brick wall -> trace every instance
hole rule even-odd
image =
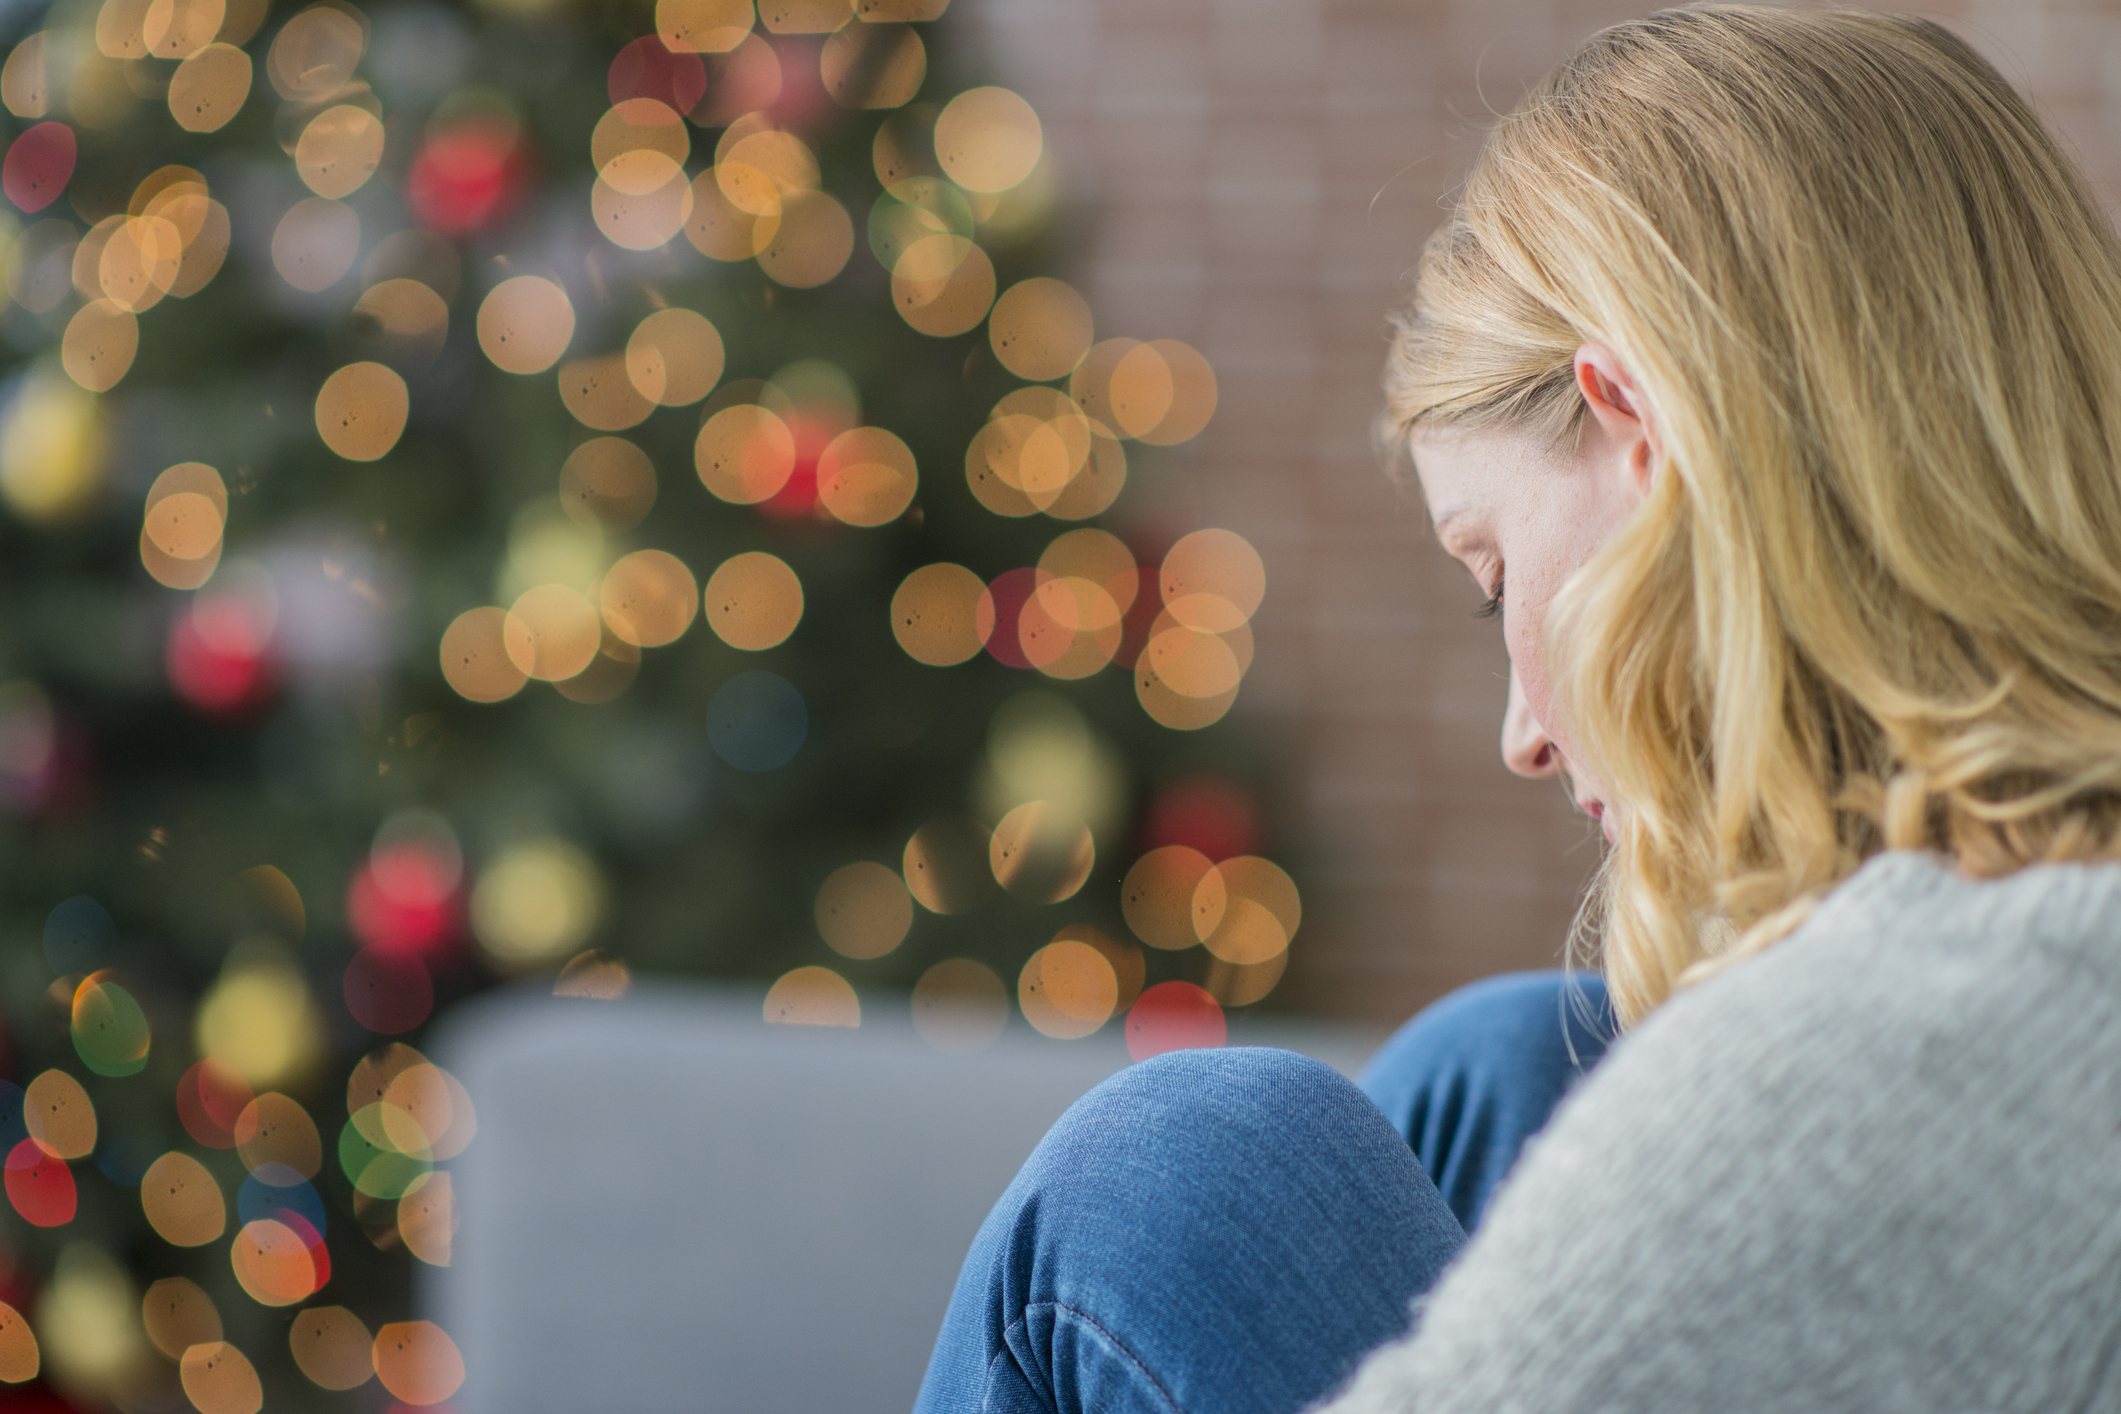
[[[1383,321],[1488,119],[1596,28],[1654,8],[1565,0],[956,0],[951,19],[976,32],[997,72],[1038,107],[1065,192],[1093,214],[1078,273],[1105,334],[1183,338],[1204,350],[1221,377],[1221,412],[1185,455],[1207,521],[1246,533],[1267,560],[1270,592],[1256,624],[1259,652],[1236,711],[1286,745],[1300,823],[1312,846],[1302,864],[1308,914],[1280,1000],[1318,1012],[1391,1022],[1451,987],[1490,972],[1553,963],[1598,845],[1554,784],[1521,782],[1505,772],[1494,748],[1508,672],[1498,626],[1471,617],[1479,598],[1468,577],[1433,545],[1419,503],[1383,480],[1367,441],[1384,341]],[[2121,5],[2039,0],[1972,1],[1919,11],[1954,25],[2039,102],[2105,193],[2121,193]]]

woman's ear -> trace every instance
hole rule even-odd
[[[1657,435],[1646,414],[1648,408],[1632,377],[1613,350],[1601,343],[1584,343],[1573,356],[1576,385],[1605,439],[1614,446],[1636,494],[1648,494],[1658,456]]]

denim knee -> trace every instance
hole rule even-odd
[[[1513,1164],[1525,1141],[1541,1128],[1571,1086],[1601,1058],[1616,1029],[1602,980],[1592,975],[1545,971],[1488,978],[1445,996],[1409,1021],[1382,1046],[1362,1075],[1360,1085],[1404,1137],[1468,1231],[1476,1225],[1489,1197]]]
[[[1277,1049],[1174,1051],[1126,1069],[1089,1092],[1057,1122],[988,1218],[961,1280],[945,1342],[931,1371],[931,1385],[966,1383],[984,1359],[983,1382],[1017,1382],[1050,1408],[1239,1408],[1214,1383],[1227,1368],[1252,1369],[1260,1408],[1299,1409],[1343,1379],[1361,1352],[1404,1331],[1410,1300],[1429,1286],[1464,1241],[1462,1232],[1400,1136],[1353,1083],[1315,1060]]]

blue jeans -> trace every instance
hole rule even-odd
[[[1597,979],[1538,973],[1489,980],[1446,997],[1408,1023],[1376,1054],[1357,1087],[1326,1066],[1290,1052],[1262,1048],[1174,1051],[1130,1067],[1089,1092],[1054,1125],[980,1229],[956,1286],[915,1414],[1208,1414],[1294,1414],[1333,1391],[1371,1349],[1406,1332],[1412,1304],[1452,1260],[1526,1139],[1543,1124],[1571,1081],[1602,1054],[1613,1026]]]

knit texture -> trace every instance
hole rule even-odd
[[[1371,1355],[1329,1414],[1465,1411],[1983,1411],[2121,1410],[2121,866],[2040,866],[1994,882],[1961,879],[1938,857],[1897,852],[1872,859],[1777,947],[1668,1003],[1623,1039],[1565,1103],[1497,1195],[1478,1234],[1425,1303],[1414,1334]]]

